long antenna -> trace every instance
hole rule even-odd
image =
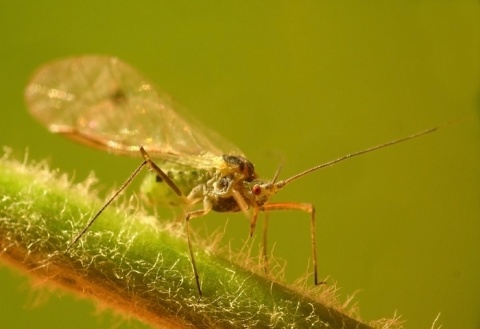
[[[440,129],[458,122],[463,121],[471,117],[465,117],[467,118],[458,119],[447,122],[443,124],[420,132],[398,139],[392,140],[388,142],[365,149],[348,154],[341,157],[319,165],[313,167],[306,170],[287,179],[278,182],[282,187],[287,184],[295,180],[319,169],[331,166],[337,163],[348,159],[354,157],[374,151],[383,148],[404,142],[413,139],[432,133]]]

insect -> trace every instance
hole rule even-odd
[[[75,236],[68,248],[79,240],[104,210],[132,181],[145,166],[154,174],[147,177],[150,181],[155,181],[160,203],[187,207],[185,218],[185,227],[190,258],[196,285],[200,297],[202,292],[190,235],[189,221],[213,211],[220,212],[246,212],[250,218],[250,237],[254,232],[259,212],[267,212],[277,210],[299,210],[309,214],[311,222],[311,240],[314,284],[319,284],[315,226],[315,207],[309,203],[285,202],[269,202],[270,198],[290,183],[310,173],[347,159],[431,133],[443,126],[439,126],[353,153],[313,167],[284,180],[259,178],[252,163],[234,146],[213,132],[201,128],[199,124],[180,114],[178,107],[167,94],[162,92],[130,66],[115,57],[101,56],[85,56],[60,60],[41,67],[35,74],[27,87],[25,96],[30,112],[53,133],[62,135],[91,147],[116,154],[141,157],[143,161],[116,192],[90,220],[80,233]]]

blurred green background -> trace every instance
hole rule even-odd
[[[237,144],[255,164],[260,174],[269,178],[283,161],[282,178],[341,155],[407,135],[456,118],[473,115],[473,119],[410,142],[354,159],[301,179],[284,190],[274,200],[313,202],[318,212],[318,247],[321,276],[338,283],[342,300],[355,293],[362,317],[368,320],[401,315],[408,328],[430,328],[438,313],[445,328],[480,328],[480,131],[478,121],[480,74],[480,6],[478,1],[402,1],[274,1],[197,2],[151,1],[117,2],[84,1],[80,4],[57,1],[27,2],[0,1],[0,109],[0,144],[10,146],[20,159],[28,147],[30,159],[48,159],[52,167],[75,175],[77,181],[83,180],[92,169],[98,175],[102,192],[122,182],[139,161],[114,156],[79,145],[49,133],[30,117],[23,102],[23,89],[35,68],[56,58],[82,54],[109,54],[119,56],[155,81],[191,111],[195,117]],[[126,322],[104,314],[97,317],[94,305],[63,294],[32,291],[28,279],[1,265],[0,270],[0,317],[3,328],[68,328],[143,327],[134,321]],[[284,212],[271,214],[269,237],[276,256],[286,260],[285,279],[292,282],[305,274],[310,260],[309,221],[305,214]],[[211,214],[195,223],[197,230],[223,228],[229,218],[223,243],[239,248],[248,235],[248,221],[241,215]]]

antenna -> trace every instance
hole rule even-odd
[[[313,167],[306,170],[287,179],[278,182],[281,187],[282,187],[289,183],[310,173],[326,167],[328,167],[345,160],[374,151],[380,149],[404,142],[432,133],[440,129],[466,120],[471,118],[471,116],[460,119],[453,120],[432,128],[415,133],[402,138],[397,139],[365,149],[351,153],[330,161]]]

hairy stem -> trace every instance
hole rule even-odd
[[[16,162],[5,158],[0,161],[0,260],[22,270],[29,275],[70,291],[80,296],[91,298],[121,314],[133,317],[157,327],[184,328],[270,328],[274,327],[301,328],[370,328],[335,309],[296,291],[230,262],[212,252],[196,250],[198,266],[201,277],[204,297],[199,298],[193,275],[183,230],[170,225],[161,226],[155,218],[125,207],[110,206],[79,242],[66,251],[71,239],[85,224],[101,203],[89,190],[90,182],[72,185],[64,175],[54,174],[40,164],[34,166]]]

